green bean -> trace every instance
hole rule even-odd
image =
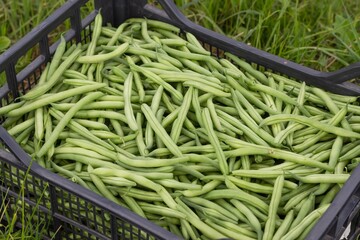
[[[321,207],[331,203],[337,194],[340,190],[340,188],[339,184],[335,184],[325,195],[319,204],[319,207]]]
[[[151,204],[147,203],[143,202],[145,203],[140,202],[139,205],[145,212],[153,213],[154,214],[159,215],[162,217],[171,217],[180,219],[184,219],[186,218],[185,214],[181,213],[181,212],[174,209],[170,209],[170,208],[158,205]]]
[[[228,122],[224,119],[223,118],[219,118],[220,124],[224,126],[225,129],[222,130],[225,132],[232,132],[234,136],[238,135],[242,135],[245,133]]]
[[[243,120],[250,129],[256,133],[263,139],[268,143],[274,146],[279,146],[276,142],[275,144],[275,139],[268,133],[264,130],[259,127],[262,127],[257,125],[257,124],[249,115],[243,108],[240,104],[238,98],[239,92],[232,89],[232,97],[235,104],[235,106],[241,119]]]
[[[359,145],[351,149],[347,152],[346,153],[341,155],[339,159],[339,161],[343,161],[344,162],[350,160],[355,157],[358,156],[359,151],[360,153],[360,149]]]
[[[161,29],[166,30],[171,32],[180,33],[180,29],[179,28],[167,23],[161,21],[148,19],[145,20],[140,18],[131,18],[126,21],[129,23],[139,22],[146,21],[149,26],[152,27],[156,28],[157,30]]]
[[[334,142],[332,146],[332,147],[329,159],[329,166],[333,166],[335,170],[335,168],[337,163],[343,146],[343,138],[341,137],[337,137]],[[315,195],[318,195],[323,194],[330,188],[331,184],[327,183],[321,183],[318,190],[315,193]],[[330,172],[325,172],[328,173],[332,173]]]
[[[235,126],[240,129],[243,133],[243,134],[248,136],[252,141],[260,145],[267,146],[269,146],[266,141],[265,141],[261,138],[247,126],[245,125],[240,121],[236,118],[220,110],[216,110],[220,117],[224,118],[225,119],[234,126]]]
[[[290,123],[288,126],[276,135],[275,140],[278,143],[282,143],[286,138],[288,142],[289,141],[288,137],[292,134],[291,139],[295,138],[294,134],[293,133],[306,127],[307,126],[299,123]],[[310,117],[310,118],[318,121],[323,119],[323,116],[317,115],[316,116]],[[315,131],[318,132],[318,130]]]
[[[322,215],[328,208],[330,204],[328,204],[318,208],[313,211],[307,216],[295,227],[282,237],[281,240],[284,240],[297,239],[304,229],[316,219],[320,218]]]
[[[275,158],[304,165],[306,166],[310,166],[319,168],[331,171],[333,170],[333,167],[318,161],[314,161],[314,160],[305,156],[291,152],[274,148],[267,147],[263,146],[259,146],[253,145],[254,146],[247,145],[246,148],[240,148],[226,152],[224,153],[228,157],[232,156],[253,155],[257,154],[260,155],[264,155]],[[231,143],[231,139],[226,142]]]
[[[236,56],[227,52],[224,54],[228,57],[250,74],[255,78],[264,84],[268,85],[268,80],[266,76],[262,73],[259,71],[255,70],[251,65],[246,62],[242,60]]]
[[[345,183],[350,176],[350,174],[313,174],[305,176],[298,176],[295,174],[291,175],[296,179],[304,183],[337,183],[341,184]]]
[[[134,73],[133,71],[135,85],[138,92],[139,98],[139,102],[141,103],[145,102],[145,93],[143,85],[141,80],[140,77],[139,73],[134,71]]]
[[[101,177],[102,181],[107,184],[110,185],[121,187],[132,187],[136,186],[136,183],[132,181],[130,181],[124,178],[118,177]]]
[[[207,219],[206,218],[205,223],[206,223],[210,226],[222,233],[226,235],[227,236],[231,237],[233,239],[240,239],[249,240],[253,240],[256,238],[252,238],[242,234],[236,231],[234,231],[222,226]]]
[[[85,156],[92,157],[103,160],[108,161],[113,161],[112,159],[107,156],[102,155],[94,151],[87,149],[86,149],[79,147],[70,147],[63,146],[55,148],[54,153],[55,154],[70,154],[75,152],[78,154]]]
[[[59,67],[61,60],[62,56],[64,55],[66,47],[66,41],[62,34],[60,38],[60,42],[53,56],[53,58],[49,66],[47,75],[50,76],[54,74],[55,70]],[[44,82],[40,81],[39,82],[38,84],[42,84],[46,81],[46,77]]]
[[[283,175],[279,175],[276,179],[274,186],[273,192],[270,203],[269,208],[268,220],[266,222],[264,231],[264,235],[263,239],[272,239],[275,231],[275,222],[277,214],[277,210],[279,206],[284,183],[284,177]]]
[[[171,138],[167,133],[165,130],[157,120],[156,117],[149,106],[145,104],[142,104],[141,107],[143,113],[153,129],[156,134],[160,137],[162,141],[172,153],[176,156],[182,156],[181,152]]]
[[[38,152],[36,153],[37,157],[42,157],[50,147],[57,139],[60,133],[65,127],[69,122],[76,112],[89,102],[93,101],[103,95],[102,93],[98,92],[93,92],[95,93],[91,93],[83,98],[78,102],[67,112],[54,129],[51,135],[44,144]]]
[[[88,164],[88,171],[92,180],[92,181],[102,195],[109,199],[118,204],[123,206],[125,205],[116,198],[114,196],[107,188],[106,186],[99,177],[93,174],[92,173],[93,169],[90,164],[89,166]]]
[[[288,85],[289,85],[295,89],[300,89],[301,85],[302,84],[296,81],[293,81],[290,79],[280,75],[273,73],[266,73],[269,75],[273,76],[275,80],[282,81]],[[328,93],[331,97],[332,99],[336,100],[336,103],[341,102],[346,103],[350,103],[356,101],[357,101],[358,97],[356,96],[348,96],[340,95],[332,93]],[[311,94],[311,87],[307,87],[306,90],[308,91],[307,96],[308,94],[308,99],[310,99],[317,96]]]
[[[189,165],[176,165],[174,171],[175,169],[175,173],[174,174],[178,175],[180,171],[180,175],[181,174],[185,173],[193,176],[199,179],[203,178],[204,176],[203,174],[196,169]]]
[[[256,170],[238,169],[240,170],[235,170],[231,173],[234,175],[243,177],[260,178],[275,178],[279,175],[283,174],[283,172],[285,177],[291,177],[291,176],[290,172],[293,173],[297,174],[299,176],[300,174],[305,175],[306,175],[312,172],[319,172],[322,170],[314,169],[296,169],[291,171],[286,171],[285,173],[281,170],[270,170],[272,171],[265,170],[259,169],[261,170]]]
[[[289,192],[284,194],[281,198],[281,202],[286,202],[293,197],[294,197],[299,194],[303,192],[314,192],[317,188],[317,186],[313,184],[300,184],[298,188],[294,189],[293,190]]]
[[[136,133],[127,135],[126,137],[122,137],[122,138],[115,134],[107,130],[90,130],[90,132],[94,134],[96,136],[100,138],[105,139],[112,140],[113,142],[117,142],[125,144],[128,141],[130,141],[136,138],[137,134]]]
[[[133,172],[126,170],[115,169],[111,168],[100,167],[95,169],[90,173],[100,176],[111,176],[122,177],[126,179],[128,179],[135,182],[140,185],[144,186],[157,192],[158,191],[160,190],[161,186],[150,180],[140,175],[134,174]]]
[[[161,96],[163,92],[163,87],[161,86],[159,86],[155,94],[154,95],[151,105],[151,109],[155,115],[157,112],[160,104],[161,98]],[[145,132],[145,137],[146,147],[147,149],[151,149],[154,143],[154,140],[153,131],[149,123],[147,121]]]
[[[131,210],[135,213],[142,217],[146,218],[146,216],[143,210],[139,205],[133,198],[126,195],[122,195],[121,197],[127,205],[130,210]]]
[[[103,141],[99,138],[97,137],[84,127],[77,123],[73,120],[70,120],[68,124],[68,127],[73,130],[77,133],[89,140],[98,144],[108,149],[112,150],[113,148],[112,146],[107,143]],[[64,116],[62,113],[53,109],[50,109],[49,113],[53,116],[58,120],[60,121]]]
[[[209,58],[209,56],[201,54],[195,53],[187,53],[170,47],[166,45],[163,45],[162,47],[167,53],[176,57],[192,60],[194,60],[207,61]]]
[[[276,107],[276,104],[272,96],[263,92],[259,92],[259,93],[261,97],[268,106],[276,111],[278,111]],[[283,123],[276,123],[271,126],[271,131],[269,131],[270,135],[272,133],[273,136],[275,136],[284,129],[284,127]],[[269,128],[267,125],[266,127],[269,129]],[[288,104],[287,106],[289,106]]]
[[[217,187],[217,186],[221,184],[221,181],[215,180],[213,180],[209,182],[202,186],[202,189],[198,190],[190,190],[190,189],[182,191],[182,194],[186,197],[194,197],[202,195],[207,193],[211,191]]]
[[[213,98],[209,98],[207,101],[207,107],[209,110],[212,121],[216,129],[222,132],[224,132],[225,131],[221,125],[221,123],[218,116],[217,115],[214,103],[213,102]]]
[[[218,225],[237,233],[242,234],[244,238],[245,240],[247,236],[248,237],[251,239],[256,239],[257,236],[258,235],[249,228],[249,229],[243,227],[238,224],[234,224],[230,222],[221,221],[215,218],[211,217],[209,217],[210,220]],[[231,207],[231,211],[234,213],[236,212],[239,214],[241,214],[238,210],[227,202],[223,200],[218,202],[220,203],[219,204],[226,205]],[[243,222],[248,220],[244,219]],[[243,238],[239,238],[242,239],[244,239]]]
[[[131,71],[126,78],[126,79],[124,83],[124,106],[125,116],[126,116],[129,127],[134,131],[136,131],[139,129],[137,123],[136,125],[136,121],[131,104],[131,94],[133,78],[133,74]]]
[[[96,90],[106,86],[105,84],[100,83],[98,84],[94,84],[86,86],[83,86],[67,90],[67,91],[60,92],[55,94],[47,95],[35,101],[28,105],[24,105],[21,107],[8,112],[7,116],[11,117],[20,116],[33,110],[37,109],[37,108],[45,106],[51,103],[65,99],[79,94],[82,94]]]
[[[177,205],[177,209],[182,212],[186,215],[188,221],[192,224],[204,234],[205,234],[205,236],[218,239],[224,238],[225,236],[214,229],[207,225],[199,219],[195,213],[193,213],[193,211],[184,204],[183,204],[179,198],[176,198]]]
[[[86,64],[93,63],[98,63],[106,61],[112,59],[112,58],[120,56],[124,53],[125,53],[129,46],[129,43],[126,42],[117,47],[116,49],[111,52],[103,54],[100,54],[92,56],[81,56],[76,59],[77,62],[82,63],[88,63]]]
[[[73,172],[65,169],[57,165],[53,162],[51,162],[51,165],[52,167],[55,171],[63,174],[70,178],[75,178],[77,183],[78,183],[82,186],[88,189],[90,189],[90,187],[79,177]]]
[[[156,116],[157,119],[160,123],[163,119],[163,116],[166,110],[163,108],[161,108],[157,111]],[[158,148],[164,148],[165,146],[165,145],[162,141],[160,137],[157,135],[155,135],[155,140],[157,149]]]
[[[273,239],[279,239],[285,235],[288,231],[294,218],[294,211],[292,210],[290,210],[286,215],[283,221],[273,236]]]
[[[189,43],[188,42],[180,38],[173,39],[171,38],[162,38],[164,39],[160,39],[160,43],[163,44],[164,44],[168,46],[184,46]]]
[[[126,188],[116,187],[116,191],[119,192],[120,195],[125,195],[138,199],[142,201],[147,201],[151,202],[156,201],[162,201],[161,197],[155,192],[153,192],[137,189],[134,187],[130,188]]]
[[[288,200],[284,206],[285,213],[289,211],[302,201],[304,199],[312,193],[313,193],[317,190],[318,186],[314,186],[316,187],[311,188],[300,193],[294,196],[290,199]],[[284,198],[280,200],[283,201]]]
[[[210,143],[214,146],[216,155],[218,160],[219,160],[219,164],[221,172],[225,175],[229,173],[229,170],[227,162],[223,151],[221,147],[220,148],[220,143],[214,131],[213,130],[213,126],[208,108],[204,108],[202,112],[202,121],[209,137]]]
[[[102,25],[103,19],[101,14],[97,14],[94,21],[94,28],[92,34],[92,38],[86,53],[87,56],[94,55],[97,42],[100,36],[101,32]]]
[[[224,86],[223,85],[218,79],[211,77],[204,76],[197,73],[181,73],[174,75],[173,72],[158,70],[157,69],[157,74],[166,81],[173,82],[184,82],[189,80],[190,79],[197,82],[207,85],[211,86],[220,90],[224,90]]]
[[[90,129],[97,130],[101,130],[105,131],[110,132],[109,128],[104,124],[99,122],[90,120],[82,119],[74,119],[74,121],[75,121],[83,126],[84,126]]]
[[[238,221],[238,219],[236,215],[235,215],[231,212],[221,206],[220,205],[213,202],[200,197],[192,197],[190,198],[180,198],[186,203],[191,203],[200,206],[217,211],[228,218],[236,222]]]
[[[298,184],[293,182],[289,180],[284,180],[284,191],[282,192],[285,192],[286,188],[289,190],[293,190],[298,188],[299,186]],[[275,183],[275,179],[264,179],[262,180],[268,183],[273,185]]]
[[[324,101],[324,102],[330,111],[332,113],[336,115],[339,111],[340,111],[338,107],[331,98],[326,92],[318,88],[314,88],[316,87],[312,88],[312,92]],[[347,130],[352,131],[352,129],[348,121],[344,118],[341,122],[342,127]]]
[[[226,92],[225,92],[214,87],[209,85],[204,84],[200,82],[195,81],[191,81],[189,80],[190,81],[186,81],[182,84],[185,86],[191,86],[198,89],[212,94],[219,97],[230,97],[231,95],[230,93]]]
[[[265,119],[260,123],[260,127],[263,125],[268,125],[280,122],[287,121],[292,121],[307,125],[318,129],[322,131],[334,134],[339,136],[346,137],[360,138],[360,134],[341,128],[332,126],[332,125],[313,120],[307,117],[303,116],[287,114],[277,114],[279,115],[274,115],[269,117]]]
[[[268,212],[269,208],[269,206],[265,203],[256,197],[245,192],[239,189],[238,190],[230,189],[216,189],[204,195],[204,198],[210,200],[222,198],[232,198],[237,199],[241,201],[243,201],[253,206],[266,213]]]
[[[317,223],[317,220],[314,220],[313,222],[308,225],[305,229],[305,231],[304,229],[299,237],[300,240],[304,240],[309,234],[310,232],[314,227]]]
[[[201,44],[193,34],[189,32],[187,32],[185,33],[187,41],[203,51],[204,52],[209,52],[206,49],[205,50]]]
[[[19,124],[15,125],[15,126],[8,130],[8,133],[13,136],[14,136],[22,132],[28,128],[34,125],[35,123],[35,118],[33,117],[34,118],[30,118],[23,122]]]
[[[297,107],[305,116],[309,117],[310,115],[308,111],[301,105],[299,105],[297,101],[293,99],[286,94],[282,92],[271,88],[261,84],[253,83],[254,84],[250,85],[250,89],[261,91],[272,96],[279,98],[285,102],[289,104],[291,104]]]
[[[257,234],[257,239],[262,239],[263,235],[263,232],[260,223],[258,219],[250,209],[244,204],[240,201],[236,199],[231,199],[230,201],[239,211],[245,215],[248,220],[250,225],[252,228]]]
[[[175,89],[169,84],[165,82],[165,81],[155,74],[149,71],[144,68],[137,66],[133,64],[130,64],[131,69],[132,69],[135,71],[140,72],[150,79],[155,83],[161,85],[175,97],[178,101],[182,101],[183,100],[183,96]]]
[[[163,119],[161,124],[164,128],[168,127],[171,123],[173,123],[178,116],[181,109],[182,108],[177,108],[169,114]]]
[[[167,187],[173,188],[176,189],[182,189],[197,190],[201,189],[201,185],[196,184],[179,182],[175,180],[171,179],[163,179],[159,180],[156,180],[156,182],[161,184],[162,186]]]
[[[168,159],[155,159],[147,157],[147,158],[136,157],[131,159],[126,156],[122,154],[118,153],[117,157],[117,161],[134,167],[153,167],[170,166],[176,164],[183,163],[189,161],[189,157],[186,156]]]
[[[146,69],[153,72],[157,74],[159,74],[163,73],[163,70],[171,72],[175,71],[176,72],[182,73],[182,71],[178,68],[174,66],[169,64],[165,64],[156,62],[148,62],[150,63],[145,63],[141,66],[144,67],[146,67]]]
[[[317,142],[322,138],[328,134],[325,132],[318,132],[316,135],[308,140],[304,141],[304,142],[293,147],[294,150],[298,152],[300,152],[308,148]],[[335,117],[331,118],[327,124],[335,126],[344,119],[345,115],[346,117],[347,109],[345,108],[343,108],[337,112],[334,116]]]
[[[268,194],[273,192],[273,187],[268,186],[264,186],[259,184],[246,181],[243,180],[232,176],[226,176],[227,179],[242,189],[246,189],[253,192],[262,193],[266,193]]]
[[[199,100],[199,90],[196,88],[194,88],[193,93],[192,102],[191,102],[193,110],[194,109],[197,121],[202,127],[203,125],[201,114],[201,108]]]
[[[88,80],[88,77],[86,75],[82,74],[79,72],[74,70],[68,69],[64,71],[63,76],[66,78],[73,79],[77,79]]]
[[[11,104],[4,106],[3,105],[0,109],[0,115],[5,115],[9,112],[15,109],[17,109],[23,106],[24,104],[26,107],[27,103],[26,105],[25,101],[18,101],[20,102],[15,102]],[[9,119],[8,117],[5,121],[8,120],[9,122]]]
[[[37,85],[34,89],[23,96],[21,96],[21,99],[26,100],[30,100],[35,99],[39,97],[51,89],[59,80],[64,71],[69,68],[69,67],[76,59],[80,54],[81,53],[80,46],[79,44],[78,46],[71,55],[64,60],[54,72],[47,80],[47,81],[40,85]]]
[[[183,66],[181,62],[175,58],[172,57],[165,54],[145,49],[139,48],[141,47],[129,46],[126,52],[131,54],[140,55],[148,57],[152,59],[158,60],[160,62],[164,62],[166,61],[170,63],[174,66],[180,68]]]
[[[155,41],[153,40],[152,40],[148,33],[147,21],[142,21],[141,24],[141,34],[144,40],[149,43],[153,43]]]
[[[174,121],[170,134],[171,139],[176,143],[177,143],[185,120],[190,107],[192,96],[193,89],[191,86],[186,93],[184,97],[184,99],[179,111],[178,116],[178,118]]]
[[[301,206],[301,207],[296,217],[291,224],[290,228],[288,229],[290,230],[297,226],[310,212],[314,210],[315,199],[315,195],[313,194],[311,194],[304,202]]]
[[[110,119],[114,119],[119,120],[125,123],[128,123],[127,119],[125,115],[119,112],[112,111],[108,110],[79,110],[74,116],[81,119],[84,118],[88,118],[92,119],[93,118],[99,118],[101,117]]]
[[[195,140],[192,141],[187,143],[180,146],[179,147],[179,148],[183,154],[191,153],[187,155],[189,156],[191,161],[208,163],[213,165],[212,160],[204,156],[194,154],[190,154],[195,152],[204,153],[210,153],[214,152],[214,149],[212,145],[208,145],[196,146],[192,144],[195,143]],[[148,154],[149,157],[154,157],[152,156],[160,157],[168,155],[172,153],[166,148],[157,148]],[[187,146],[190,145],[191,143],[191,146]]]
[[[235,80],[235,79],[228,75],[226,77],[227,82],[230,84],[231,88],[232,87],[241,93],[248,101],[256,106],[261,109],[270,114],[279,114],[279,112],[275,111],[271,108],[269,107],[257,98],[254,96],[253,92],[251,92],[239,84],[239,82]]]

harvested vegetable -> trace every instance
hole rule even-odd
[[[248,239],[302,239],[330,205],[340,188],[349,177],[358,162],[352,160],[360,156],[359,108],[356,97],[341,96],[321,90],[270,72],[263,72],[228,52],[219,58],[212,56],[190,32],[181,37],[179,28],[166,23],[144,19],[129,19],[117,28],[101,26],[101,15],[97,15],[91,44],[72,46],[66,52],[64,39],[36,87],[20,98],[19,102],[0,108],[0,115],[7,117],[4,125],[17,141],[40,165],[93,191],[104,196],[186,239],[204,239],[223,238]]]

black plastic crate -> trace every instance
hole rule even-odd
[[[48,34],[69,18],[71,23],[71,28],[65,35],[66,41],[88,42],[91,35],[91,30],[90,26],[100,8],[105,23],[111,23],[114,27],[131,17],[144,17],[168,22],[194,34],[215,55],[221,58],[224,52],[230,52],[240,57],[262,69],[279,73],[287,76],[330,91],[336,93],[347,95],[360,95],[360,86],[348,81],[360,76],[360,63],[356,63],[332,73],[319,72],[236,41],[199,26],[185,18],[171,0],[158,0],[163,10],[158,8],[144,0],[95,0],[95,10],[82,20],[80,16],[80,7],[86,4],[87,0],[72,0],[65,4],[42,23],[2,55],[0,57],[0,73],[6,72],[7,84],[0,88],[0,106],[7,105],[21,94],[26,92],[36,84],[45,63],[49,61],[56,48],[58,41],[50,46]],[[0,126],[0,141],[12,154],[6,151],[0,150],[0,188],[2,193],[0,197],[3,201],[11,203],[9,210],[15,211],[16,204],[25,204],[27,213],[33,212],[36,220],[42,219],[44,226],[49,223],[44,234],[43,238],[48,239],[55,233],[55,239],[68,239],[72,238],[87,239],[177,239],[176,236],[122,207],[74,183],[48,171],[35,163],[4,129]],[[360,220],[360,167],[358,167],[336,197],[330,207],[309,234],[307,239],[340,239],[345,229],[350,225],[349,239],[355,239],[359,233]],[[30,49],[39,45],[40,55],[20,72],[16,73],[15,66],[19,59]],[[21,185],[25,186],[23,203],[20,200],[19,190]]]

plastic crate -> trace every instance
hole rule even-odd
[[[95,10],[82,20],[80,16],[80,8],[88,1],[84,0],[73,0],[67,2],[42,23],[2,55],[0,57],[0,73],[6,71],[7,84],[0,88],[0,102],[1,106],[8,104],[21,94],[26,92],[35,85],[43,67],[50,59],[57,46],[58,42],[50,46],[48,34],[56,28],[66,20],[70,18],[71,28],[65,35],[66,40],[70,41],[86,42],[90,40],[91,30],[88,26],[92,23],[100,7],[105,23],[111,23],[114,27],[131,17],[144,17],[168,22],[192,33],[217,56],[221,57],[224,52],[230,52],[255,65],[260,69],[267,69],[333,92],[346,95],[360,95],[360,86],[347,81],[360,76],[360,63],[356,63],[332,73],[319,72],[249,46],[244,43],[238,42],[199,26],[190,21],[183,16],[171,0],[158,0],[163,10],[157,8],[143,0],[95,0]],[[0,125],[0,140],[11,153],[0,150],[0,188],[2,193],[0,199],[10,203],[8,211],[14,211],[19,199],[24,199],[26,213],[33,213],[46,224],[50,224],[44,234],[43,239],[50,238],[55,233],[55,239],[163,239],[178,239],[178,237],[122,207],[102,197],[31,162],[31,159],[6,131]],[[354,239],[359,234],[360,182],[360,167],[358,167],[336,197],[330,207],[309,234],[307,239],[340,239],[345,229],[350,225],[349,239]],[[40,55],[19,73],[15,72],[15,66],[19,59],[31,48],[38,44],[40,49]],[[24,198],[18,194],[21,184],[25,185]],[[29,173],[25,179],[25,172]],[[108,220],[109,225],[104,222]]]

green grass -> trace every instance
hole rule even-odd
[[[353,63],[360,61],[360,2],[351,0],[319,0],[315,1],[309,0],[259,0],[249,1],[227,0],[223,1],[211,0],[176,0],[177,4],[188,18],[205,27],[228,36],[236,40],[244,42],[255,47],[280,56],[287,59],[321,71],[333,71]]]
[[[40,197],[38,198],[35,206],[31,206],[25,203],[24,199],[26,190],[25,185],[26,179],[30,176],[28,173],[29,169],[25,172],[21,171],[17,171],[11,178],[17,181],[14,176],[20,177],[18,182],[23,183],[19,187],[19,192],[17,198],[11,197],[8,192],[2,193],[0,205],[0,239],[9,240],[15,240],[19,239],[24,240],[35,240],[42,239],[41,236],[46,232],[48,223],[43,219],[37,216],[39,206],[41,199],[47,190],[47,188],[44,188],[42,193],[38,193]],[[23,227],[20,229],[15,225],[20,222]],[[10,198],[12,201],[16,201],[16,204],[10,202]]]
[[[66,2],[66,0],[0,0],[0,54],[4,52],[8,47],[16,42],[28,33],[36,26],[37,26],[52,13]],[[38,54],[39,50],[38,46],[35,46],[34,48],[27,52],[27,54],[20,59],[16,65],[16,71],[18,72],[30,63],[34,57]],[[49,36],[50,44],[59,38],[59,35],[66,29],[70,29],[70,22],[69,20],[57,27]],[[90,12],[93,7],[92,0],[83,9],[82,15],[84,16]],[[5,82],[5,74],[0,74],[0,86]]]
[[[11,44],[13,44],[29,32],[36,26],[40,24],[48,15],[65,2],[65,0],[54,1],[40,0],[23,0],[19,1],[13,0],[0,0],[0,36],[2,40],[3,44],[0,43],[0,54],[6,50]],[[34,56],[34,50],[30,50],[25,56],[21,58],[16,67],[17,72],[24,68],[25,66],[29,64]],[[5,75],[3,72],[0,76],[0,86],[5,82]]]

